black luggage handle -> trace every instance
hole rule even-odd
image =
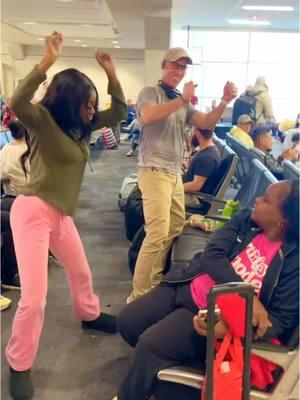
[[[252,344],[252,312],[253,306],[254,288],[249,284],[245,282],[233,282],[215,286],[208,292],[208,314],[207,318],[208,322],[207,347],[206,356],[206,400],[213,400],[213,376],[214,354],[214,329],[216,320],[215,311],[215,302],[217,297],[222,294],[238,294],[245,298],[246,298],[245,332],[244,351],[244,362],[242,400],[249,400],[250,396],[251,381],[250,370],[251,342]]]

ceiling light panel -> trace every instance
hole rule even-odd
[[[255,5],[245,5],[241,8],[245,10],[256,11],[293,11],[294,9],[293,7],[289,6],[273,6]]]
[[[249,20],[251,19],[229,19],[228,22],[229,24],[240,25],[246,25],[263,26],[267,26],[271,24],[271,22],[266,20],[261,20],[255,19]]]

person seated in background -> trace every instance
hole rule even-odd
[[[1,208],[9,211],[14,199],[21,191],[28,181],[29,164],[26,164],[26,168],[24,171],[21,160],[26,156],[29,149],[29,135],[27,129],[18,120],[8,122],[8,127],[14,140],[11,142],[6,144],[0,151],[0,174],[2,185],[3,183],[4,196],[1,200]]]
[[[300,112],[297,116],[295,123],[284,132],[285,133],[284,140],[284,150],[292,147],[294,143],[292,142],[292,138],[294,134],[300,134]]]
[[[240,115],[237,121],[237,126],[235,126],[231,129],[230,134],[234,137],[241,141],[243,144],[249,148],[253,148],[254,144],[250,133],[252,128],[252,121],[249,115],[245,114],[241,114],[243,115]]]
[[[183,183],[185,195],[185,204],[191,204],[199,201],[193,195],[189,195],[189,192],[200,192],[211,194],[218,182],[216,180],[216,172],[218,169],[220,162],[220,154],[212,139],[213,135],[213,130],[203,129],[195,129],[193,138],[192,139],[192,145],[195,147],[199,146],[200,150],[194,155],[191,161],[187,172],[185,176],[183,176]]]
[[[136,108],[132,101],[132,99],[128,99],[127,102],[127,125],[131,125],[130,124],[134,119],[136,119]]]
[[[10,223],[10,211],[5,210],[1,208],[1,237],[2,241],[1,250],[1,289],[15,289],[20,290],[20,281],[18,273],[18,269],[15,251]]]
[[[294,121],[296,120],[288,119],[283,119],[278,123],[278,127],[277,132],[281,142],[283,143],[288,130],[294,128],[296,122]]]
[[[134,125],[133,131],[128,135],[128,137],[131,141],[131,146],[130,150],[126,153],[126,156],[131,156],[135,154],[135,151],[138,145],[138,142],[140,134],[139,124],[138,119],[136,119]]]
[[[283,151],[281,155],[276,159],[272,153],[271,155],[273,139],[272,138],[272,133],[268,125],[263,125],[255,128],[252,133],[252,137],[254,142],[254,146],[265,154],[265,164],[277,179],[283,179],[283,171],[282,160],[288,160],[294,162],[298,159],[298,154],[296,150],[291,148]]]
[[[4,100],[2,107],[1,120],[1,126],[4,126],[2,127],[7,128],[10,121],[12,121],[16,119],[16,117],[12,110],[10,109],[9,104],[9,98],[7,98],[5,102]]]
[[[14,140],[3,147],[0,152],[0,173],[4,194],[1,199],[1,234],[2,238],[1,261],[1,287],[7,289],[20,289],[20,284],[14,246],[10,224],[9,220],[10,216],[10,210],[17,195],[23,190],[29,179],[29,163],[26,163],[25,170],[22,165],[22,159],[25,160],[29,150],[29,135],[27,129],[18,120],[13,120],[8,123],[8,127]]]
[[[207,308],[207,292],[215,285],[230,282],[247,282],[253,285],[255,291],[252,322],[255,339],[267,341],[274,338],[278,339],[282,344],[286,344],[293,330],[298,326],[299,318],[299,181],[283,181],[269,186],[264,195],[257,198],[253,210],[246,209],[239,212],[222,228],[213,233],[203,253],[197,253],[189,263],[173,265],[160,285],[125,307],[118,316],[118,329],[124,340],[135,349],[130,366],[114,400],[142,400],[151,397],[155,390],[158,370],[192,360],[204,361],[206,354],[206,340],[205,333],[197,334],[201,329],[197,316],[198,310]],[[228,328],[233,332],[232,314],[236,304],[236,297],[223,302],[223,306],[217,302],[221,310],[221,317],[215,325],[215,337],[223,337]],[[263,381],[264,385],[272,382],[272,376],[268,376],[269,381]],[[252,383],[256,384],[252,373]]]
[[[291,162],[297,166],[299,169],[300,165],[300,133],[294,133],[291,138],[290,143],[291,143],[290,147],[284,148],[282,154],[285,155],[285,156],[290,154]],[[289,159],[289,157],[285,157],[285,159]]]

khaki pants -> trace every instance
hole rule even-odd
[[[128,299],[129,302],[141,296],[161,282],[166,262],[166,258],[173,241],[182,231],[184,224],[185,215],[184,202],[184,191],[181,175],[175,175],[160,171],[155,168],[138,170],[138,184],[142,193],[146,235],[137,260],[133,281],[133,291]]]

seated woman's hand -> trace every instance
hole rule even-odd
[[[284,150],[281,157],[285,160],[291,161],[292,162],[297,161],[298,157],[298,152],[296,148],[289,148],[285,150]]]
[[[253,326],[257,328],[256,330],[255,337],[256,339],[261,337],[264,335],[268,328],[269,328],[273,325],[272,324],[268,317],[268,314],[265,308],[258,298],[254,295],[253,304],[253,315],[252,322]]]
[[[204,318],[200,317],[196,314],[193,319],[193,322],[194,328],[199,335],[203,336],[207,336],[207,323],[206,323]],[[214,332],[215,338],[223,338],[225,335],[227,331],[227,327],[225,323],[221,317],[216,317],[217,319]]]

